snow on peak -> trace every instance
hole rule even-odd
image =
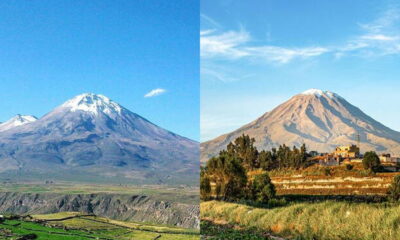
[[[27,123],[33,122],[37,120],[37,117],[36,117],[32,115],[24,115],[18,114],[13,118],[16,122],[21,123],[20,125]]]
[[[17,114],[16,116],[5,122],[1,124],[0,125],[0,131],[4,131],[15,127],[30,123],[35,121],[38,119],[34,116],[30,115],[23,115]]]
[[[318,89],[311,89],[307,90],[301,93],[301,95],[313,95],[318,97],[325,96],[330,97],[328,98],[341,97],[337,94],[329,91],[325,91]]]
[[[301,93],[301,94],[306,95],[313,95],[320,96],[324,94],[324,91],[323,91],[319,89],[310,89],[308,90],[307,90]]]
[[[78,110],[92,113],[96,115],[101,112],[108,114],[115,113],[121,113],[122,109],[121,106],[105,96],[100,94],[86,93],[77,96],[69,100],[62,105],[62,107],[70,108],[72,112],[78,111]]]

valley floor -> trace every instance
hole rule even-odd
[[[32,193],[51,193],[74,194],[95,194],[100,193],[142,195],[151,196],[161,201],[176,202],[187,204],[199,204],[199,188],[192,186],[179,186],[157,185],[146,185],[112,184],[77,183],[69,182],[60,182],[47,184],[42,182],[14,182],[16,181],[8,182],[3,180],[3,182],[0,186],[0,192],[9,192]]]
[[[0,186],[0,214],[44,214],[60,212],[83,212],[112,219],[125,221],[142,222],[180,227],[191,229],[198,229],[200,224],[199,215],[199,202],[198,187],[194,187],[183,185],[179,186],[151,185],[99,184],[60,182],[55,183],[31,182],[33,183],[4,181]]]
[[[55,240],[59,239],[68,240],[82,240],[91,239],[114,240],[129,240],[133,239],[150,240],[158,239],[163,240],[194,240],[200,238],[198,231],[185,229],[140,223],[127,222],[117,221],[91,215],[86,215],[78,213],[67,212],[62,213],[43,215],[36,215],[24,217],[18,217],[15,219],[9,218],[0,224],[0,239],[37,239],[46,240],[50,239]],[[35,236],[38,238],[28,238],[30,236]],[[25,236],[26,238],[20,238]]]

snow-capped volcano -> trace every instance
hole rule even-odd
[[[339,145],[357,144],[358,135],[360,138],[361,152],[373,150],[379,152],[385,152],[400,155],[400,133],[389,128],[378,122],[367,115],[358,108],[347,102],[344,98],[333,92],[316,89],[310,89],[295,96],[254,121],[242,127],[237,130],[201,144],[201,159],[204,161],[216,154],[230,142],[243,134],[247,134],[256,139],[256,146],[260,149],[270,149],[273,147],[277,147],[281,144],[285,144],[289,146],[299,146],[305,143],[309,150],[315,150],[321,152],[329,152]]]
[[[29,123],[36,121],[38,119],[34,116],[30,115],[23,115],[17,114],[16,116],[5,122],[0,124],[0,132],[8,130],[13,128],[16,127]]]
[[[102,112],[107,114],[116,113],[120,114],[122,110],[121,106],[103,95],[90,93],[86,93],[77,96],[66,102],[61,106],[69,109],[74,112],[79,110],[89,112],[94,114],[98,114]]]
[[[155,176],[160,179],[166,178],[185,181],[189,178],[194,179],[198,171],[199,144],[196,142],[168,131],[152,123],[146,119],[132,112],[106,97],[102,95],[92,94],[82,94],[69,100],[34,122],[10,129],[0,133],[0,170],[15,169],[24,169],[46,171],[75,168],[91,171],[100,171],[104,176],[117,175],[134,179],[147,178],[146,180],[154,180]]]

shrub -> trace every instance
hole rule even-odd
[[[396,202],[400,200],[400,175],[396,175],[392,183],[389,188],[388,193],[388,197],[390,201],[395,202]]]
[[[369,170],[375,173],[375,172],[379,171],[381,164],[380,165],[380,160],[378,156],[374,151],[369,151],[371,152],[366,152],[364,155],[363,161],[362,161],[364,168]]]
[[[327,176],[331,176],[332,172],[331,174],[331,168],[326,167],[328,168],[324,168],[324,175]]]
[[[270,200],[274,198],[276,193],[274,185],[272,183],[270,178],[267,173],[262,173],[264,174],[256,175],[254,179],[249,188],[250,188],[249,194],[249,198],[261,203],[266,203]]]
[[[354,166],[350,164],[347,164],[346,166],[346,170],[351,171],[352,170]]]

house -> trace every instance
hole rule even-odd
[[[323,159],[319,160],[320,165],[330,165],[330,166],[334,165],[338,165],[345,160],[348,162],[357,161],[361,156],[359,147],[355,145],[348,145],[346,146],[340,146],[336,147],[335,151],[331,153],[328,153],[323,155]]]
[[[334,156],[342,158],[347,158],[351,159],[358,158],[360,155],[360,149],[358,146],[354,145],[349,145],[345,146],[338,146],[333,153]]]
[[[392,157],[391,154],[387,153],[386,154],[382,154],[379,156],[380,162],[385,163],[400,163],[400,158],[396,157]]]
[[[340,156],[336,156],[333,154],[327,154],[323,156],[322,159],[319,160],[319,163],[320,165],[331,166],[339,165],[340,163],[341,158]]]
[[[391,162],[391,155],[389,154],[382,154],[379,156],[380,162],[385,163]]]

